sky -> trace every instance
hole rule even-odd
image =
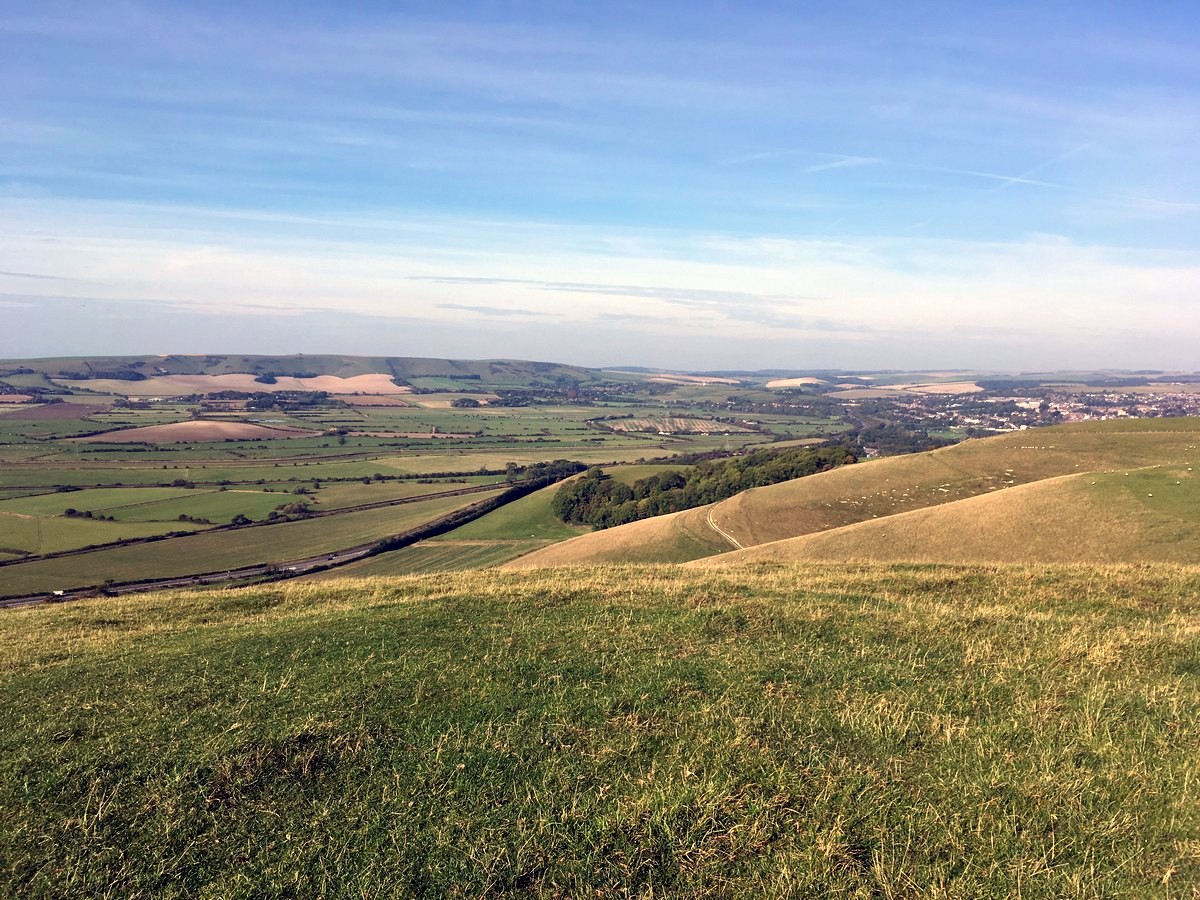
[[[72,2],[0,0],[0,357],[172,353],[334,353],[472,358],[499,357],[687,369],[1200,369],[1200,7],[1193,2],[1090,3],[484,2]]]

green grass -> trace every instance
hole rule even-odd
[[[281,562],[354,546],[406,530],[467,505],[486,499],[491,493],[434,499],[397,507],[365,511],[275,525],[211,533],[99,551],[76,556],[15,564],[1,569],[3,594],[13,595],[99,584],[107,580],[124,581],[208,572],[265,562]]]
[[[584,533],[591,529],[566,525],[555,517],[551,509],[551,501],[559,485],[552,485],[499,508],[478,519],[435,539],[456,540],[561,540]]]
[[[4,513],[37,516],[52,516],[61,515],[65,508],[71,507],[81,510],[106,513],[115,508],[184,497],[191,493],[185,488],[112,488],[48,493],[0,502],[0,514]]]
[[[0,515],[0,547],[7,551],[19,550],[27,554],[45,554],[115,542],[124,539],[146,537],[173,531],[194,531],[204,526],[184,522],[174,522],[165,528],[163,523],[122,522],[99,521],[94,519],[54,517],[50,518]],[[10,593],[10,585],[21,581],[14,568],[0,571],[0,594]],[[68,565],[64,560],[59,565]]]
[[[208,520],[216,524],[227,524],[237,515],[242,514],[256,521],[265,519],[270,512],[283,505],[306,499],[283,491],[268,492],[242,487],[234,487],[226,491],[210,490],[191,490],[188,496],[116,509],[110,513],[118,520],[171,522],[177,520],[180,514]]]
[[[435,539],[423,542],[395,551],[372,557],[346,566],[309,576],[303,580],[324,581],[336,579],[383,576],[407,575],[433,572],[464,571],[495,566],[545,545],[544,541],[495,540],[474,542]]]
[[[704,572],[632,567],[543,573],[457,574],[114,599],[19,611],[0,618],[0,690],[21,702],[0,704],[0,893],[16,896],[509,896],[1190,897],[1200,884],[1200,569],[1190,568],[813,567]]]

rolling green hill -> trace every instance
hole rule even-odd
[[[106,599],[7,612],[0,621],[0,753],[0,895],[26,897],[231,896],[505,896],[1188,897],[1200,886],[1200,605],[1200,568],[1158,567],[751,566],[721,571],[642,567],[458,574]]]
[[[1194,463],[1200,472],[1200,418],[1099,421],[1025,431],[972,441],[929,452],[867,461],[781,484],[749,490],[721,503],[582,536],[515,560],[509,567],[529,567],[621,561],[681,561],[813,535],[788,546],[813,548],[814,558],[851,558],[835,550],[844,534],[861,534],[861,543],[845,545],[866,558],[956,560],[955,538],[965,527],[981,547],[1009,541],[1036,543],[1044,556],[1021,556],[1020,545],[993,556],[972,554],[970,559],[1043,559],[1057,561],[1124,559],[1198,559],[1164,547],[1184,534],[1194,547],[1200,521],[1181,512],[1196,502],[1197,481],[1183,477]],[[1144,520],[1147,530],[1123,529],[1128,507],[1115,499],[1120,492],[1103,490],[1108,474],[1152,468],[1144,477],[1154,479],[1174,471],[1177,491],[1161,493]],[[1096,537],[1086,542],[1068,539],[1077,511],[1073,499],[1053,492],[1075,490],[1065,485],[1034,492],[1027,487],[1054,477],[1093,474],[1102,488],[1081,495]],[[1035,504],[1040,496],[1036,522],[1031,520],[1033,508],[1024,511],[1025,527],[990,538],[988,529],[1019,513],[1021,501]],[[926,552],[915,547],[923,534],[944,536]],[[1033,540],[1040,533],[1065,536],[1058,540]],[[903,528],[904,543],[886,543]],[[755,557],[747,551],[728,560]],[[1004,495],[1026,485],[1013,499]],[[1117,543],[1103,544],[1107,533]],[[1147,549],[1164,543],[1161,552]]]

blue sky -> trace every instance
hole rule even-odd
[[[0,1],[0,303],[11,326],[0,333],[0,356],[126,352],[327,352],[516,357],[693,368],[1198,368],[1200,273],[1200,15],[1191,4],[839,4],[816,10],[794,3],[358,3],[352,12],[327,3],[71,3]]]

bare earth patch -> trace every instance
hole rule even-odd
[[[797,387],[808,385],[821,384],[827,384],[824,380],[812,377],[798,377],[800,378],[778,379],[767,382],[765,386],[770,389],[780,388]]]
[[[670,373],[664,373],[648,378],[650,382],[685,384],[698,384],[702,385],[715,384],[737,385],[742,383],[736,379],[713,376],[698,376]]]
[[[317,436],[320,432],[297,429],[268,427],[251,423],[199,420],[144,427],[125,429],[77,439],[81,442],[96,443],[177,443],[234,440],[285,439]]]
[[[351,406],[358,407],[411,407],[412,404],[394,395],[367,395],[345,394],[332,394],[331,399],[344,402]]]
[[[866,388],[856,385],[830,395],[838,399],[863,399],[904,396],[905,391],[892,388]]]
[[[919,384],[909,386],[905,389],[913,393],[928,394],[945,394],[974,393],[983,392],[983,388],[971,380],[954,382]]]
[[[745,432],[749,429],[727,423],[712,420],[687,417],[651,417],[609,420],[598,423],[613,431],[625,433],[632,432],[683,434],[717,434],[731,432]]]

